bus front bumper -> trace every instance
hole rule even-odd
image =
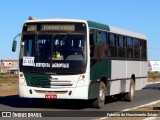
[[[47,98],[48,100],[48,97],[52,99],[52,95],[53,97],[53,99],[82,99],[87,100],[88,98],[88,86],[84,86],[71,88],[64,87],[56,88],[39,88],[27,86],[21,85],[19,83],[19,96],[25,98]]]

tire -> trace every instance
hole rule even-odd
[[[132,102],[135,96],[135,84],[133,80],[131,80],[130,87],[130,91],[127,93],[125,93],[124,98],[125,102],[126,101]]]
[[[96,98],[93,102],[93,107],[101,109],[99,108],[102,108],[104,106],[105,102],[106,88],[105,84],[103,84],[105,83],[101,81],[100,83],[99,90],[98,94],[99,92],[98,97],[99,98]]]

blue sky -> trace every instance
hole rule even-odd
[[[137,32],[142,33],[147,35],[148,41],[148,60],[160,60],[160,21],[160,0],[98,0],[78,0],[80,1],[74,0],[29,0],[25,1],[21,0],[2,0],[0,3],[0,33],[0,59],[18,59],[19,48],[15,53],[11,52],[11,48],[13,39],[15,35],[21,32],[22,24],[27,20],[29,16],[33,16],[39,18],[66,18],[85,19],[94,21],[110,25]]]

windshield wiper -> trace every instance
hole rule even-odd
[[[74,32],[68,32],[67,35],[62,38],[62,41],[65,41],[71,34],[72,33]]]

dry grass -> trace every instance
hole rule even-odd
[[[148,78],[154,78],[152,79],[159,78],[160,78],[160,73],[155,72],[151,73],[152,72],[148,73]]]
[[[8,75],[4,75],[0,77],[0,90],[1,92],[0,93],[7,91],[13,91],[17,90],[18,92],[18,80],[17,75],[10,75],[6,74]]]
[[[148,73],[148,82],[160,82],[160,73]]]

